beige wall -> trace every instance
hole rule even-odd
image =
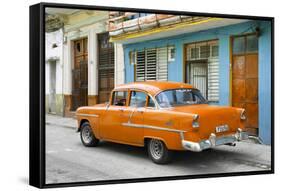
[[[66,41],[64,47],[64,54],[65,52],[64,61],[65,66],[64,71],[64,95],[70,95],[72,90],[72,71],[74,59],[73,58],[73,41],[82,38],[88,38],[88,95],[98,95],[98,90],[97,75],[98,77],[97,68],[98,57],[97,52],[97,34],[105,32],[108,30],[106,23],[108,16],[106,12],[101,12],[97,13],[93,13],[89,14],[85,13],[76,13],[75,15],[69,16],[67,26],[64,34]]]

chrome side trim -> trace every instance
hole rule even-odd
[[[93,114],[76,114],[76,116],[80,116],[91,117],[99,117],[99,115]]]
[[[162,127],[157,126],[145,125],[130,123],[122,123],[123,126],[126,126],[138,128],[144,128],[151,129],[160,130],[172,132],[181,133],[187,132],[182,130],[173,129]]]

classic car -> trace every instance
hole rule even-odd
[[[79,107],[76,112],[78,123],[78,127],[77,131],[80,132],[81,141],[86,146],[97,146],[100,140],[143,147],[147,147],[148,154],[152,161],[156,163],[161,164],[169,162],[173,151],[178,150],[186,150],[198,152],[220,145],[230,145],[234,146],[236,142],[249,138],[247,134],[244,130],[244,125],[246,118],[244,109],[226,106],[222,106],[210,105],[202,95],[199,90],[189,84],[174,82],[166,82],[150,81],[148,82],[136,82],[118,86],[112,92],[109,102],[92,106]]]

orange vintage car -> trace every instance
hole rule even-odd
[[[80,132],[81,141],[86,146],[97,146],[100,140],[143,147],[147,147],[148,153],[153,162],[160,164],[170,162],[172,150],[186,150],[198,152],[220,145],[235,145],[235,141],[240,141],[248,138],[247,134],[244,130],[244,123],[246,118],[245,109],[225,106],[208,105],[206,100],[201,94],[199,90],[189,84],[174,82],[165,82],[151,81],[149,82],[136,82],[118,86],[112,91],[110,99],[108,103],[100,104],[93,106],[87,106],[78,108],[76,112],[78,123],[78,132]]]

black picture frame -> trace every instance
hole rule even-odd
[[[270,174],[274,173],[275,166],[274,165],[274,17],[264,17],[244,15],[219,14],[176,11],[166,10],[139,9],[133,8],[109,7],[86,5],[67,4],[47,3],[40,3],[30,6],[30,31],[29,35],[30,45],[30,80],[29,82],[30,86],[29,99],[30,103],[29,114],[30,118],[29,121],[30,125],[29,134],[29,184],[36,187],[41,188],[66,187],[71,186],[79,186],[92,185],[109,184],[154,181],[162,181],[182,179],[207,178],[214,177],[241,176],[247,175]],[[45,116],[45,53],[45,8],[61,8],[84,9],[104,10],[123,11],[138,12],[153,13],[178,14],[196,16],[203,16],[258,20],[265,20],[271,22],[271,91],[271,113],[272,111],[271,120],[271,170],[230,173],[207,174],[203,175],[190,175],[182,176],[160,177],[136,179],[129,179],[101,181],[79,182],[68,183],[48,184],[45,183]]]

